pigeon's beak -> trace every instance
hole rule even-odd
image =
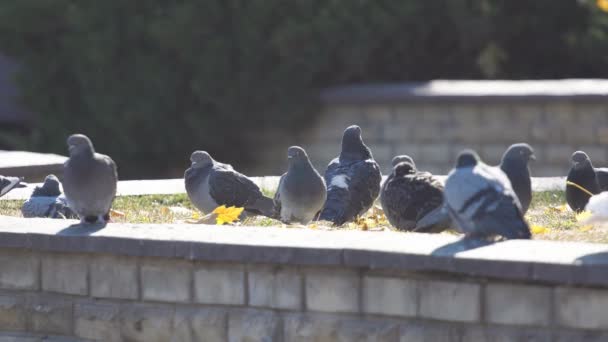
[[[531,154],[530,157],[531,160],[536,161],[537,158],[536,157],[534,154]]]

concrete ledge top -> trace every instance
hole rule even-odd
[[[564,100],[601,100],[606,101],[608,97],[608,79],[564,79],[560,80],[436,80],[425,82],[413,82],[378,84],[360,84],[334,87],[325,89],[321,93],[321,102],[329,104],[365,104],[447,100],[468,102],[475,101],[516,101],[529,100],[533,101],[557,99]]]
[[[51,154],[21,151],[8,151],[0,150],[0,175],[7,176],[18,176],[25,177],[25,181],[42,181],[46,175],[53,173],[61,177],[63,170],[63,165],[67,157],[55,154]]]
[[[0,150],[0,169],[17,168],[42,165],[61,165],[62,167],[67,158],[67,157],[61,155],[53,154],[22,151],[10,151]]]
[[[39,251],[95,253],[107,253],[120,255],[160,257],[219,262],[262,263],[317,266],[358,267],[381,270],[432,272],[441,272],[469,276],[478,276],[527,282],[553,283],[575,285],[608,286],[608,245],[586,243],[513,240],[490,244],[473,241],[462,241],[459,237],[447,234],[431,235],[413,233],[349,231],[345,230],[326,231],[294,228],[245,227],[179,224],[153,225],[110,224],[104,228],[99,226],[81,226],[70,220],[28,219],[0,216],[0,248],[22,248]]]
[[[185,187],[183,179],[178,178],[176,179],[146,180],[137,180],[119,181],[117,189],[117,196],[165,194],[176,194],[185,193]],[[532,177],[532,183],[533,191],[544,191],[565,190],[565,177]],[[27,187],[15,189],[0,198],[0,201],[5,200],[24,200],[29,198],[35,186],[40,185],[40,183],[30,183]],[[278,186],[279,176],[267,176],[265,177],[251,177],[254,182],[262,188],[274,191]],[[441,181],[445,181],[445,176],[437,176]]]

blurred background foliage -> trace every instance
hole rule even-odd
[[[21,0],[0,2],[0,51],[20,62],[23,67],[16,80],[22,92],[22,101],[36,116],[33,131],[21,140],[24,148],[66,154],[65,137],[72,132],[82,132],[90,136],[101,152],[111,155],[117,161],[122,179],[176,176],[189,164],[188,158],[193,149],[206,149],[219,158],[242,168],[255,162],[255,137],[271,129],[297,133],[302,131],[315,120],[315,103],[319,88],[355,82],[421,81],[433,79],[528,79],[608,76],[608,14],[599,10],[594,1],[556,0],[517,1],[509,0],[446,0],[424,1],[386,0],[175,0]]]

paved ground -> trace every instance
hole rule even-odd
[[[157,194],[171,194],[184,193],[185,191],[183,179],[165,179],[163,180],[138,180],[120,181],[118,185],[118,196]],[[565,177],[539,177],[532,179],[533,189],[535,191],[565,190]],[[28,198],[36,184],[29,184],[28,187],[13,190],[3,197],[0,200],[19,199],[24,199]],[[265,189],[274,190],[278,185],[279,176],[269,176],[267,177],[252,177],[255,183]],[[439,176],[443,180],[446,176]]]

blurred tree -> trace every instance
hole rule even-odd
[[[593,4],[576,1],[442,0],[430,1],[376,0],[264,0],[178,0],[171,2],[159,0],[21,0],[0,2],[0,50],[22,62],[25,67],[18,80],[25,105],[39,116],[28,147],[65,154],[65,136],[76,131],[88,134],[104,153],[111,154],[118,163],[122,178],[166,176],[169,169],[185,167],[192,149],[205,149],[222,159],[244,166],[255,161],[255,136],[269,128],[297,133],[314,120],[314,101],[319,88],[344,83],[469,78],[605,77],[608,70],[608,17]]]

